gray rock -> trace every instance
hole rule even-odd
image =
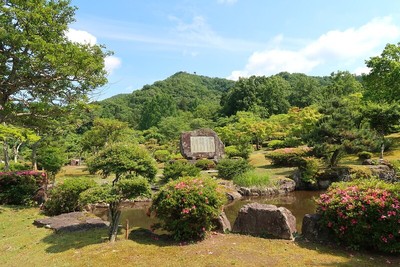
[[[98,217],[90,213],[84,212],[72,212],[70,213],[62,214],[57,216],[41,219],[34,220],[34,224],[40,227],[44,227],[52,229],[56,231],[56,232],[63,231],[67,232],[82,231],[97,228],[108,228],[109,222],[104,221]]]
[[[216,226],[217,226],[216,230],[221,232],[224,233],[232,230],[231,225],[225,213],[226,212],[222,212],[219,216],[216,221]]]
[[[193,160],[204,158],[213,159],[217,161],[224,156],[224,146],[222,142],[214,131],[210,129],[200,129],[188,132],[181,133],[180,143],[180,147],[181,153],[186,159]]]
[[[239,212],[237,219],[236,219],[232,230],[239,233],[257,235],[269,235],[278,238],[291,240],[294,238],[293,235],[296,231],[296,219],[289,210],[283,207],[277,207],[273,205],[269,205],[256,203],[251,203],[242,207]]]
[[[322,227],[319,222],[321,216],[318,214],[306,214],[303,219],[302,226],[302,236],[306,239],[310,241],[314,241],[321,242],[325,243],[330,241],[331,239],[331,235],[328,228],[326,227]]]
[[[231,191],[226,193],[228,200],[232,201],[237,200],[242,198],[242,196],[239,192],[235,191]]]

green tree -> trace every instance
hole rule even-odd
[[[371,101],[378,102],[387,102],[400,101],[400,81],[399,77],[400,69],[400,43],[396,44],[387,44],[380,56],[371,57],[370,59],[366,61],[366,65],[371,69],[369,74],[363,76],[366,87],[365,98]]]
[[[383,159],[383,155],[385,148],[385,135],[396,132],[400,123],[400,105],[398,102],[388,103],[382,102],[380,103],[368,102],[363,106],[362,113],[365,121],[369,123],[370,127],[376,131],[380,137],[381,141],[381,153],[380,158]]]
[[[272,76],[268,77],[262,76],[252,76],[248,78],[241,78],[230,91],[226,93],[221,100],[222,110],[225,115],[230,116],[235,114],[239,111],[258,111],[260,112],[259,116],[264,117],[274,114],[286,113],[290,105],[287,99],[290,89],[290,84],[281,77],[279,76]]]
[[[319,111],[322,115],[313,128],[304,136],[309,145],[314,148],[314,152],[317,156],[321,156],[327,159],[329,166],[336,166],[344,152],[352,153],[367,149],[372,145],[374,136],[371,136],[371,132],[368,128],[366,129],[362,128],[359,122],[361,118],[360,106],[361,94],[356,94],[347,98],[333,97],[319,108]]]
[[[61,169],[67,161],[66,155],[63,150],[63,149],[59,147],[49,146],[47,144],[39,148],[38,153],[38,157],[37,159],[39,166],[43,168],[48,173],[49,177],[50,178],[54,180],[56,175]]]
[[[153,126],[157,126],[161,119],[166,117],[175,116],[177,112],[177,106],[172,97],[168,95],[164,94],[159,94],[145,102],[144,106],[141,113],[141,119],[138,127],[142,130],[148,129]]]
[[[73,22],[75,8],[70,6],[68,0],[42,0],[32,1],[4,0],[0,7],[0,118],[0,122],[8,123],[17,121],[16,118],[26,116],[35,116],[39,105],[46,104],[41,106],[43,113],[50,108],[64,106],[82,99],[92,90],[106,83],[104,64],[104,59],[108,54],[102,47],[97,45],[81,44],[68,40],[66,33],[69,24]]]
[[[104,202],[109,204],[109,218],[110,222],[109,235],[109,239],[112,243],[115,241],[118,233],[118,229],[121,212],[121,204],[123,200],[130,199],[134,199],[141,196],[148,197],[151,195],[150,187],[147,180],[142,177],[130,177],[130,179],[121,180],[117,182],[112,185],[106,184],[102,186],[93,187],[85,191],[80,194],[80,202],[83,204],[91,204],[95,203]]]
[[[93,127],[89,130],[84,133],[82,137],[81,142],[83,150],[92,152],[96,154],[101,149],[107,145],[114,142],[128,141],[129,140],[134,142],[134,132],[128,128],[128,124],[114,119],[96,118],[93,122]]]
[[[134,144],[128,143],[113,143],[100,150],[98,154],[91,157],[87,161],[88,170],[92,173],[99,171],[101,172],[103,176],[108,176],[112,173],[116,174],[113,182],[115,184],[123,175],[132,174],[144,177],[150,180],[154,180],[157,170],[155,160],[151,157],[147,150]]]

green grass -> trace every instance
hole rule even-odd
[[[27,208],[7,206],[0,206],[0,266],[69,266],[233,266],[385,266],[385,261],[390,261],[394,267],[400,264],[400,259],[392,256],[387,256],[362,252],[350,252],[339,248],[335,248],[304,242],[294,242],[282,240],[274,240],[234,234],[211,234],[205,241],[186,245],[182,245],[146,234],[140,234],[140,231],[132,231],[128,240],[123,239],[123,231],[114,245],[106,241],[107,230],[93,230],[82,232],[59,234],[44,228],[38,228],[32,224],[34,219],[43,217],[36,208]]]
[[[254,171],[249,171],[245,173],[238,176],[235,176],[233,179],[234,184],[241,186],[248,187],[263,187],[271,185],[269,175],[266,173],[262,173]]]

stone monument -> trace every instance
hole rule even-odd
[[[222,142],[214,131],[210,129],[199,129],[189,132],[185,132],[181,134],[180,145],[181,154],[187,159],[194,160],[203,158],[212,159],[217,161],[224,156],[224,146]]]

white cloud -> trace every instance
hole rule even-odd
[[[363,67],[359,67],[354,70],[353,73],[357,75],[368,74],[371,70],[371,69],[365,66]]]
[[[355,62],[363,62],[368,57],[375,54],[383,45],[400,37],[400,27],[393,24],[391,17],[385,17],[383,18],[377,18],[358,28],[350,28],[343,31],[336,30],[330,31],[320,36],[319,38],[296,50],[289,50],[277,48],[254,52],[250,57],[244,69],[233,71],[228,78],[233,79],[237,79],[240,77],[247,77],[251,75],[270,75],[278,73],[282,71],[307,73],[319,66],[339,61],[341,65],[345,68]],[[278,46],[286,40],[283,37],[279,36],[272,41]],[[360,66],[355,71],[368,71]]]
[[[97,42],[97,38],[93,35],[86,31],[73,29],[74,28],[70,28],[66,31],[66,35],[69,40],[73,42],[78,42],[76,43],[95,45]],[[107,56],[104,60],[105,69],[109,75],[113,73],[113,71],[121,66],[121,59],[115,56]]]
[[[97,38],[93,35],[87,32],[82,30],[78,30],[71,28],[69,28],[66,33],[67,38],[71,41],[74,42],[76,42],[84,44],[89,44],[93,45],[96,44],[97,40]]]
[[[108,74],[112,74],[114,70],[120,67],[121,65],[121,61],[118,57],[112,56],[107,56],[105,59],[105,70],[106,70]]]

